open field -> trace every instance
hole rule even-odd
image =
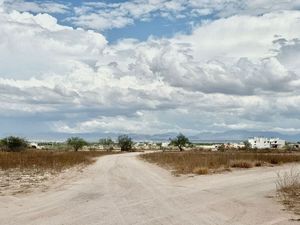
[[[86,165],[94,162],[96,157],[105,155],[112,154],[107,152],[93,151],[80,152],[66,151],[45,151],[27,150],[29,151],[17,152],[0,152],[0,169],[4,170],[16,168],[21,169],[51,170],[55,171],[59,171],[79,164],[84,164]]]
[[[33,188],[42,184],[58,175],[59,173],[64,172],[72,168],[80,169],[96,161],[96,157],[106,155],[112,153],[102,152],[71,152],[45,151],[27,150],[29,151],[17,152],[0,152],[0,195],[14,194],[29,191],[29,189]]]
[[[300,153],[269,153],[247,152],[211,152],[189,151],[184,152],[158,152],[154,153],[144,154],[139,157],[149,162],[158,164],[160,166],[170,169],[177,174],[189,174],[187,173],[204,174],[218,172],[226,170],[230,170],[230,168],[245,168],[258,167],[266,165],[275,165],[294,162],[300,162]]]
[[[287,211],[283,211],[284,207],[276,199],[276,187],[277,173],[290,170],[291,165],[285,165],[273,167],[257,167],[250,170],[240,170],[232,173],[218,174],[211,176],[177,177],[173,176],[166,170],[153,164],[144,162],[136,157],[141,153],[127,153],[104,156],[100,158],[72,180],[58,180],[45,192],[34,192],[13,197],[9,196],[0,196],[0,218],[1,224],[10,225],[34,225],[38,224],[49,225],[80,225],[84,224],[95,225],[159,225],[193,225],[197,224],[206,225],[218,224],[223,225],[255,225],[259,224],[270,225],[296,225],[298,217]]]

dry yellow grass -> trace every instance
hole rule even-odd
[[[113,153],[95,151],[83,152],[47,151],[27,150],[29,151],[17,152],[0,152],[0,195],[12,195],[29,191],[33,188],[44,185],[46,181],[54,179],[59,173],[64,172],[70,173],[68,169],[72,169],[72,171],[79,171],[85,166],[96,161],[96,157]]]
[[[234,160],[230,162],[230,167],[237,168],[251,168],[255,165],[253,165],[254,163],[250,161],[246,160]]]
[[[43,151],[27,150],[29,151],[17,152],[0,152],[0,170],[7,170],[16,168],[21,169],[29,169],[34,168],[32,169],[49,170],[60,171],[64,169],[72,167],[80,164],[85,165],[89,164],[94,162],[95,158],[96,157],[104,155],[111,154],[111,153],[95,151],[83,152],[74,152],[52,151]]]
[[[287,209],[291,210],[297,214],[300,215],[300,171],[296,171],[292,169],[290,172],[287,172],[282,174],[278,174],[277,189],[278,195],[280,199],[287,208]]]
[[[206,167],[197,167],[193,169],[193,173],[195,174],[202,175],[210,173],[209,172],[208,168]]]
[[[250,168],[254,166],[258,166],[257,167],[270,164],[278,164],[294,162],[300,162],[300,153],[269,153],[247,152],[212,152],[190,151],[185,152],[159,152],[141,155],[141,158],[149,162],[158,164],[163,167],[170,168],[176,173],[182,174],[193,173],[199,174],[200,167],[202,170],[207,169],[209,174],[209,172],[216,172],[224,170],[228,170],[230,167],[241,168]]]

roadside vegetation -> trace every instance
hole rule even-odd
[[[38,150],[36,149],[31,149],[26,139],[19,137],[12,136],[4,138],[0,140],[0,170],[7,170],[16,168],[21,170],[26,169],[45,170],[58,171],[78,165],[87,165],[92,163],[95,161],[95,157],[104,156],[102,155],[112,154],[112,150],[116,147],[123,151],[133,151],[133,141],[128,135],[120,135],[116,143],[111,138],[101,139],[93,145],[101,145],[105,147],[100,150],[90,150],[90,145],[92,145],[82,138],[78,137],[72,137],[67,139],[64,143],[51,145],[49,149]]]
[[[293,169],[291,169],[291,171],[280,174],[279,172],[278,177],[278,179],[276,184],[277,186],[277,190],[278,196],[280,200],[285,206],[287,209],[293,211],[295,214],[300,215],[300,171]]]
[[[123,151],[132,151],[133,143],[132,139],[129,136],[125,135],[120,135],[118,138],[118,144],[120,147],[122,152]]]
[[[18,169],[22,170],[27,169],[41,170],[55,171],[61,171],[68,168],[78,165],[86,165],[90,164],[94,162],[96,157],[106,155],[109,153],[102,151],[96,151],[76,152],[76,153],[69,151],[58,151],[26,150],[28,151],[16,152],[0,152],[0,170]]]
[[[184,150],[184,148],[192,145],[190,141],[187,137],[180,133],[176,138],[170,140],[170,144],[169,145],[178,147],[179,150],[182,151]]]
[[[84,139],[77,137],[72,137],[67,140],[67,144],[75,150],[73,151],[77,151],[83,147],[88,145],[88,144]]]
[[[191,151],[186,151],[182,152],[159,152],[144,154],[139,157],[147,161],[172,170],[175,174],[187,174],[191,173],[200,174],[205,174],[231,170],[229,169],[233,168],[248,168],[264,166],[272,166],[280,164],[296,162],[300,162],[300,154],[296,153],[267,153],[253,152],[239,151],[217,152]]]
[[[0,141],[0,147],[3,151],[14,152],[18,152],[23,150],[27,148],[28,146],[28,142],[23,138],[13,136],[9,136],[9,137],[4,138],[1,140]]]
[[[79,170],[86,166],[95,162],[97,157],[103,156],[114,153],[110,151],[89,151],[88,148],[89,143],[84,140],[84,139],[76,137],[69,138],[65,143],[57,144],[50,149],[42,148],[44,149],[33,149],[24,138],[16,137],[11,136],[0,140],[0,195],[13,194],[30,190],[32,188],[44,184],[45,181],[55,177],[60,173],[64,173],[75,167],[75,171]],[[84,151],[81,150],[85,147]]]

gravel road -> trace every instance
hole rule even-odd
[[[186,176],[174,177],[167,171],[157,166],[145,162],[137,158],[138,153],[125,153],[127,154],[111,155],[102,157],[95,163],[74,179],[65,181],[60,185],[54,185],[45,192],[38,192],[12,197],[13,196],[0,197],[0,225],[7,225],[107,225],[133,225],[137,224],[152,225],[232,225],[282,225],[300,223],[290,220],[295,216],[283,210],[283,206],[274,199],[275,191],[276,172],[290,169],[291,165],[235,171],[230,173],[191,177]]]

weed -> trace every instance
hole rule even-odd
[[[195,174],[202,175],[210,173],[209,172],[208,168],[206,167],[197,167],[193,169],[193,173]]]
[[[300,153],[283,153],[261,152],[239,152],[235,151],[229,152],[212,152],[190,151],[183,152],[159,152],[140,155],[145,160],[154,163],[167,168],[170,168],[178,173],[185,174],[194,172],[195,168],[208,168],[209,172],[221,171],[231,167],[248,168],[255,166],[260,166],[274,164],[278,164],[296,162],[300,162]]]
[[[280,199],[286,207],[288,209],[293,211],[297,214],[300,215],[300,172],[293,169],[289,172],[286,172],[282,174],[278,174],[278,179],[276,184],[277,188],[277,192]]]
[[[22,152],[0,152],[0,170],[7,170],[16,168],[21,169],[28,169],[47,170],[51,170],[60,171],[67,168],[80,164],[86,164],[84,165],[90,164],[94,162],[96,156],[101,156],[109,153],[106,152],[99,152],[95,151],[83,152],[70,152],[44,151],[29,150]]]
[[[253,163],[249,161],[243,160],[235,160],[230,162],[230,166],[234,168],[251,168],[253,167]]]

